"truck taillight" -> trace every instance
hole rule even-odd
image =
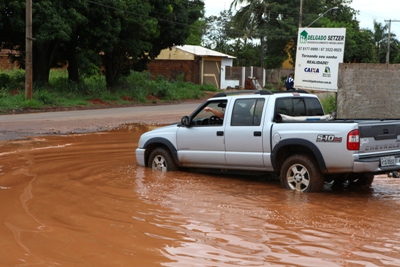
[[[357,129],[349,132],[347,138],[347,149],[350,150],[359,150],[360,146],[360,141],[359,130]]]

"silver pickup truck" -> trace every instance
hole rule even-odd
[[[219,93],[202,104],[189,116],[184,116],[180,122],[144,133],[140,138],[136,152],[136,158],[139,165],[162,170],[171,171],[178,170],[180,167],[210,169],[226,171],[263,172],[272,172],[279,175],[282,186],[288,189],[306,192],[317,192],[322,190],[326,181],[347,182],[370,186],[376,174],[400,170],[400,120],[353,120],[335,119],[325,114],[317,96],[299,91],[273,93],[266,90],[255,91],[237,92],[232,95],[225,93]]]

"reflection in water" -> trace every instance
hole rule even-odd
[[[400,200],[399,194],[400,180],[383,177],[377,178],[371,189],[348,188],[334,190],[327,186],[325,192],[317,194],[303,194],[282,189],[277,180],[257,177],[243,177],[180,171],[166,173],[136,166],[134,151],[140,134],[150,128],[143,126],[130,126],[116,131],[84,135],[44,137],[27,141],[12,141],[0,144],[0,219],[0,248],[1,266],[399,266],[400,234],[398,223]]]

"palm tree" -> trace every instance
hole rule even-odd
[[[380,63],[380,51],[382,46],[387,39],[387,34],[385,33],[388,27],[388,26],[374,20],[373,23],[374,29],[373,34],[373,38],[375,46],[375,54],[376,62]]]
[[[235,9],[240,5],[244,3],[249,3],[246,5],[239,9],[236,13],[233,21],[236,28],[243,30],[243,40],[251,39],[255,37],[260,39],[260,45],[261,49],[260,58],[260,65],[262,68],[264,64],[265,50],[265,40],[264,36],[266,36],[265,31],[265,27],[268,19],[267,15],[270,4],[267,0],[235,0],[231,3],[230,10]]]

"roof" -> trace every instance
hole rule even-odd
[[[173,46],[176,48],[189,53],[193,54],[197,56],[201,56],[220,57],[232,59],[233,59],[237,57],[232,56],[222,53],[200,46],[190,45],[184,45],[182,46]]]

